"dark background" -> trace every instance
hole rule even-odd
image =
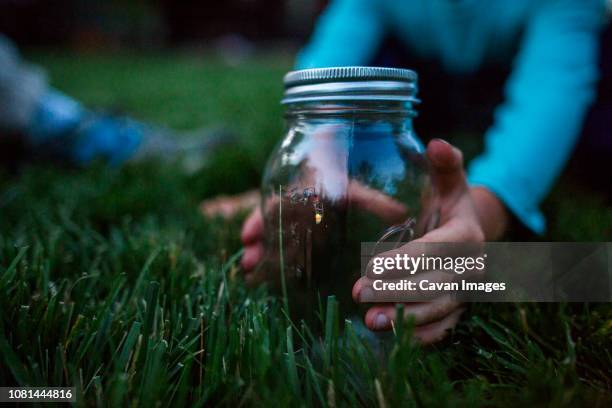
[[[170,0],[145,1],[131,0],[63,0],[52,1],[32,0],[0,0],[0,31],[22,46],[57,45],[74,47],[80,49],[103,47],[129,47],[148,48],[194,45],[206,45],[213,41],[226,37],[252,42],[304,41],[311,29],[315,17],[325,7],[326,0],[244,0],[207,1],[189,0],[178,1]]]

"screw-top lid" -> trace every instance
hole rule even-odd
[[[376,67],[353,66],[349,67],[338,67],[307,69],[288,72],[284,78],[284,83],[286,88],[298,85],[317,83],[343,81],[354,81],[377,80],[417,82],[417,72],[407,69]]]
[[[417,102],[416,96],[417,90],[417,75],[414,71],[406,69],[375,67],[358,67],[337,67],[308,69],[289,72],[284,76],[285,93],[282,103],[286,104],[295,102],[347,100],[383,100]]]

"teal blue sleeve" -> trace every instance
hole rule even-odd
[[[495,193],[518,218],[533,231],[541,234],[545,229],[545,221],[538,207],[562,169],[574,146],[587,110],[594,98],[598,75],[597,62],[599,29],[603,21],[603,0],[551,0],[545,2],[535,11],[526,27],[521,47],[505,90],[505,102],[496,111],[494,123],[485,136],[485,149],[482,155],[473,161],[468,170],[470,184],[483,186]]]
[[[377,0],[336,0],[331,3],[318,20],[313,34],[309,43],[298,56],[296,65],[299,69],[335,66],[364,65],[372,60],[378,50],[380,44],[385,33],[384,21]]]

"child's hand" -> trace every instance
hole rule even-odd
[[[242,228],[241,234],[241,238],[244,248],[244,252],[241,261],[241,265],[247,275],[254,270],[255,266],[261,261],[264,255],[264,246],[263,241],[264,223],[261,209],[258,205],[251,213],[245,221]]]
[[[241,213],[248,212],[257,206],[260,199],[260,195],[258,190],[250,190],[240,194],[231,196],[222,195],[205,200],[200,204],[200,209],[203,214],[208,217],[221,217],[225,219],[230,219]]]
[[[483,242],[486,238],[495,238],[496,234],[504,229],[507,215],[500,202],[487,190],[479,188],[473,189],[468,187],[463,167],[462,154],[458,149],[441,140],[433,140],[428,144],[427,154],[431,167],[431,175],[435,193],[435,205],[439,210],[439,223],[437,227],[416,240],[401,247],[396,251],[410,253],[416,242]],[[462,304],[450,298],[442,296],[431,301],[405,304],[404,314],[415,319],[415,335],[421,342],[428,344],[441,340],[457,323],[463,310]],[[372,330],[388,330],[392,328],[392,322],[396,317],[396,309],[394,304],[373,305],[367,312],[364,319],[366,326]],[[353,287],[353,297],[356,302],[360,302],[360,292],[366,286],[364,278],[360,278]],[[497,217],[493,221],[489,219],[481,220],[482,217]]]

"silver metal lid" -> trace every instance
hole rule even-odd
[[[375,67],[358,67],[337,67],[309,69],[289,72],[284,76],[285,94],[281,103],[285,104],[298,102],[321,101],[364,100],[380,100],[418,102],[417,95],[417,76],[416,72],[406,69]]]

